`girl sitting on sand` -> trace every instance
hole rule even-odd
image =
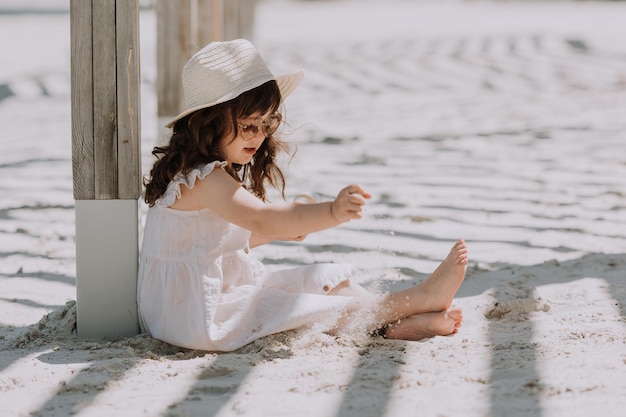
[[[456,333],[463,319],[460,309],[450,309],[451,303],[464,277],[467,263],[467,248],[462,239],[455,243],[447,257],[428,279],[416,286],[396,293],[372,294],[350,280],[356,270],[352,266],[339,264],[317,264],[273,272],[264,271],[263,265],[249,254],[250,248],[276,240],[301,240],[308,234],[330,228],[361,217],[361,209],[370,195],[355,183],[343,188],[333,201],[307,204],[281,202],[273,203],[266,200],[266,183],[284,193],[284,179],[275,159],[284,148],[277,133],[281,122],[281,103],[301,81],[302,72],[275,78],[252,45],[244,40],[210,43],[185,64],[182,77],[187,109],[168,124],[173,130],[168,145],[152,150],[157,159],[145,183],[145,201],[150,205],[145,225],[138,280],[138,303],[141,328],[153,337],[181,347],[212,351],[233,351],[263,336],[318,323],[328,323],[328,330],[336,330],[366,316],[370,318],[370,330],[377,329],[384,337],[411,340]]]

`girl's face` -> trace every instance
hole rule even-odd
[[[280,117],[274,114],[267,113],[265,114],[256,113],[250,116],[237,120],[238,134],[235,138],[233,130],[224,140],[225,145],[223,149],[226,161],[230,164],[237,164],[244,165],[250,162],[255,154],[262,145],[266,137],[272,134],[277,128],[280,121]]]

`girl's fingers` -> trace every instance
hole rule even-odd
[[[345,188],[347,192],[352,195],[357,194],[367,199],[371,198],[371,195],[365,191],[357,184],[352,184]]]
[[[352,204],[356,205],[361,206],[365,205],[365,199],[361,196],[357,194],[352,194],[348,196],[348,201]]]
[[[371,198],[371,195],[363,190],[358,184],[351,184],[343,189],[336,198],[334,203],[335,211],[335,216],[342,221],[346,221],[352,219],[360,219],[362,216],[361,212],[363,207],[366,203],[366,199]]]

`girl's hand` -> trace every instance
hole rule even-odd
[[[336,220],[342,223],[354,219],[359,219],[362,217],[361,212],[366,200],[367,199],[371,198],[371,195],[363,190],[358,184],[351,184],[340,191],[336,198],[331,204],[331,213]]]

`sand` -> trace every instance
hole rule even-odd
[[[265,0],[258,5],[254,40],[275,73],[304,69],[306,78],[288,101],[285,139],[298,148],[287,168],[289,197],[306,191],[328,199],[347,183],[358,182],[373,195],[362,220],[310,236],[304,242],[273,244],[253,250],[271,269],[318,262],[349,262],[360,268],[359,283],[378,291],[404,288],[427,277],[459,236],[470,246],[469,271],[453,305],[464,309],[465,320],[458,335],[411,342],[376,339],[357,334],[330,335],[309,329],[270,336],[229,354],[184,350],[141,335],[129,338],[87,339],[75,336],[76,263],[70,139],[69,18],[63,1],[48,3],[44,14],[0,14],[0,106],[2,149],[0,161],[0,416],[391,416],[622,416],[626,407],[626,45],[626,4],[619,2],[570,2],[294,1]],[[147,6],[141,14],[143,170],[150,166],[149,152],[162,134],[155,113],[155,11]]]

